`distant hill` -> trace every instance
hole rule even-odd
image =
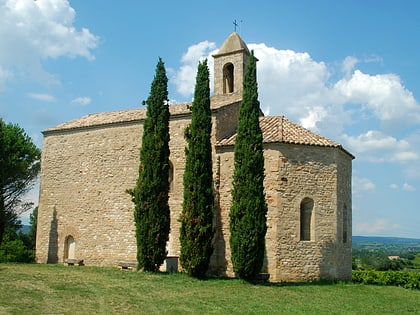
[[[357,243],[360,242],[380,243],[387,244],[394,244],[409,245],[413,245],[420,244],[420,239],[409,238],[393,237],[386,237],[366,236],[352,236],[352,241]]]
[[[23,234],[27,234],[28,233],[30,229],[30,225],[22,225],[22,228],[20,230]]]
[[[409,238],[393,237],[386,237],[364,236],[352,236],[353,245],[353,249],[374,250],[379,250],[387,252],[389,254],[395,254],[401,252],[420,252],[420,239]]]

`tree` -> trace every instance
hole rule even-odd
[[[264,258],[265,244],[267,204],[266,204],[263,184],[264,176],[263,137],[259,122],[260,111],[256,75],[256,59],[253,52],[251,52],[244,77],[242,101],[239,112],[237,135],[234,148],[234,168],[232,198],[232,203],[230,211],[230,242],[232,262],[235,273],[241,278],[248,280],[254,279],[261,270]]]
[[[145,103],[147,107],[146,118],[144,122],[142,142],[140,154],[139,176],[135,187],[131,192],[135,206],[134,216],[136,227],[138,269],[146,271],[157,271],[167,255],[166,244],[169,238],[170,224],[170,214],[168,201],[169,185],[169,116],[167,83],[168,81],[163,61],[159,58],[154,79],[151,86],[151,92]]]
[[[213,230],[214,199],[213,188],[212,163],[211,130],[211,120],[209,74],[209,70],[207,64],[207,60],[199,63],[197,73],[194,100],[191,107],[191,122],[185,132],[187,142],[187,146],[185,150],[186,158],[185,170],[183,179],[184,189],[183,209],[180,221],[181,221],[180,238],[181,248],[180,261],[183,268],[191,275],[195,277],[201,278],[205,277],[213,250],[212,244]]]
[[[33,211],[30,215],[29,219],[30,227],[28,233],[28,237],[30,242],[29,247],[31,249],[35,249],[36,245],[36,237],[37,223],[38,211],[38,207],[35,207]]]
[[[40,170],[40,157],[41,153],[23,129],[17,125],[4,123],[0,118],[0,214],[0,245],[2,241],[4,232],[7,227],[18,219],[19,215],[32,207],[32,203],[23,201],[22,197],[33,187],[34,182],[38,175]]]

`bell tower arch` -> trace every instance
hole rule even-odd
[[[246,66],[250,53],[248,48],[245,43],[237,33],[233,32],[225,41],[222,45],[217,54],[213,55],[214,61],[214,95],[225,95],[235,93],[242,93],[244,75]]]

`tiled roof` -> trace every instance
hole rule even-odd
[[[331,147],[341,148],[350,155],[352,155],[341,147],[341,145],[327,138],[321,136],[290,121],[283,116],[264,116],[260,118],[260,124],[263,134],[263,139],[264,143],[271,143],[275,142],[297,144]],[[87,115],[75,120],[55,126],[44,131],[44,134],[81,128],[87,128],[97,126],[103,126],[113,124],[132,122],[144,120],[146,117],[146,108],[135,109],[98,113]],[[169,106],[170,112],[172,116],[187,114],[191,113],[188,107],[191,103],[172,105]],[[234,145],[236,137],[236,132],[216,141],[216,146],[229,146]],[[222,106],[223,100],[213,96],[212,103],[214,109]],[[237,95],[232,95],[229,99],[229,103],[240,100]]]
[[[140,108],[136,109],[124,110],[110,112],[106,112],[91,114],[87,115],[75,120],[64,123],[48,129],[44,131],[44,133],[82,128],[107,125],[111,124],[131,122],[143,120],[146,118],[146,108]],[[170,105],[169,107],[171,115],[175,115],[186,114],[191,113],[187,106],[191,103],[184,103],[186,104]]]
[[[97,126],[109,125],[110,124],[132,122],[146,119],[146,108],[138,108],[136,109],[124,110],[109,112],[105,112],[90,114],[82,117],[78,119],[63,123],[48,129],[44,131],[44,134],[56,131],[72,130],[73,129]],[[215,95],[211,97],[211,105],[212,109],[217,109],[227,104],[238,102],[241,100],[242,95],[237,93],[232,93],[232,94],[220,96]],[[188,107],[192,103],[185,103],[183,104],[175,104],[169,106],[171,116],[191,113]]]
[[[264,116],[260,118],[260,126],[263,133],[263,143],[272,143],[277,142],[295,144],[310,145],[328,147],[335,147],[343,149],[344,151],[351,155],[350,153],[344,150],[341,145],[327,138],[321,136],[290,121],[283,116]],[[236,132],[217,141],[216,146],[229,146],[234,145],[236,138]]]

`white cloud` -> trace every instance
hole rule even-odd
[[[420,122],[420,106],[410,91],[405,88],[401,79],[397,74],[388,73],[372,75],[362,72],[358,67],[361,63],[383,62],[380,56],[359,59],[355,56],[349,56],[337,65],[335,62],[329,63],[314,60],[309,53],[290,50],[282,50],[261,44],[248,44],[249,49],[254,50],[256,56],[259,60],[257,66],[259,97],[262,108],[267,115],[284,115],[289,119],[341,143],[359,159],[372,162],[391,162],[406,163],[406,169],[411,165],[406,162],[420,161],[420,134],[414,138],[409,135],[397,136],[391,132],[406,130]],[[208,57],[211,76],[214,68],[209,62],[213,60],[209,51],[215,47],[214,43],[205,41],[196,45],[192,45],[182,57],[182,65],[174,78],[178,92],[184,96],[192,96],[195,80],[197,62],[200,58]],[[351,128],[366,128],[363,126],[375,126],[376,130],[362,129],[350,132]],[[409,172],[414,176],[420,172]]]
[[[367,178],[363,178],[353,177],[352,182],[352,190],[354,194],[360,194],[363,192],[367,191],[371,191],[375,190],[376,187],[374,183],[368,179]]]
[[[346,76],[346,77],[350,76],[354,69],[356,65],[359,61],[356,57],[352,56],[349,56],[345,58],[342,64],[342,71]]]
[[[78,97],[74,99],[71,102],[72,104],[87,105],[91,103],[91,98],[89,97]]]
[[[30,76],[33,80],[50,83],[57,80],[46,72],[42,65],[42,60],[49,58],[57,58],[62,56],[73,57],[81,56],[90,60],[94,59],[91,50],[97,46],[99,39],[86,28],[78,30],[74,27],[75,11],[66,0],[3,0],[0,5],[0,19],[1,23],[0,34],[0,76],[0,85],[5,82],[13,75]],[[7,77],[3,73],[8,73]]]
[[[317,123],[322,121],[327,115],[326,110],[323,108],[319,106],[309,110],[308,116],[300,119],[300,124],[304,127],[309,129],[316,130],[317,128]]]
[[[404,87],[399,76],[395,74],[387,74],[371,75],[363,73],[359,70],[355,70],[353,74],[349,79],[343,78],[335,84],[334,88],[343,98],[343,102],[347,103],[360,104],[363,110],[372,113],[378,119],[387,126],[394,126],[402,123],[407,124],[420,123],[420,107],[412,93]]]
[[[51,102],[55,102],[55,100],[56,100],[54,96],[48,94],[38,93],[29,93],[28,95],[32,98],[40,101]]]
[[[395,190],[399,190],[400,188],[405,191],[412,192],[416,191],[416,188],[413,186],[407,183],[404,183],[401,187],[394,183],[390,185],[390,188]]]
[[[213,53],[216,46],[215,42],[204,41],[194,45],[190,46],[185,54],[182,56],[180,69],[175,73],[173,81],[176,86],[177,91],[184,97],[192,95],[194,89],[197,70],[198,62],[206,58],[208,59],[209,70],[213,73],[213,60],[210,55]]]
[[[261,103],[270,107],[270,111],[276,114],[284,114],[297,121],[307,118],[311,111],[319,113],[320,106],[324,107],[324,111],[328,111],[324,106],[327,105],[329,96],[326,84],[330,76],[329,68],[322,62],[315,62],[308,53],[301,53],[290,50],[279,50],[272,47],[268,47],[264,44],[251,44],[247,46],[254,51],[256,56],[259,60],[257,66],[259,86],[259,94]]]
[[[313,60],[309,53],[290,50],[281,50],[261,44],[248,44],[249,49],[254,50],[256,56],[259,60],[257,68],[259,85],[259,98],[263,107],[275,115],[286,115],[290,120],[303,122],[308,128],[322,130],[324,134],[337,136],[342,131],[344,126],[354,123],[364,117],[372,117],[387,126],[405,125],[420,122],[420,106],[410,91],[405,88],[399,76],[395,74],[384,74],[372,75],[366,74],[356,68],[357,64],[364,62],[377,62],[382,59],[376,56],[365,60],[360,60],[353,56],[346,57],[340,65],[343,76],[332,83],[332,74],[337,72],[333,64],[328,66],[325,62]],[[175,77],[178,92],[185,96],[192,95],[197,63],[200,58],[209,57],[208,51],[216,46],[212,43],[204,41],[196,45],[190,46],[182,58],[182,65]],[[345,109],[346,104],[353,104],[357,106],[357,116],[353,110]]]
[[[380,233],[387,232],[401,228],[401,226],[397,224],[392,224],[387,221],[384,219],[378,219],[371,223],[366,222],[362,223],[356,223],[355,225],[355,229],[354,234],[373,235],[375,235]]]
[[[391,189],[398,190],[399,188],[400,187],[396,184],[391,184],[390,187]]]
[[[419,159],[419,155],[413,151],[412,147],[408,141],[403,139],[399,140],[394,137],[387,135],[380,131],[374,130],[370,130],[356,137],[344,134],[342,138],[348,148],[354,153],[358,153],[360,158],[376,162],[403,162],[417,160]]]
[[[411,185],[407,183],[404,183],[402,187],[403,190],[405,191],[414,192],[416,190],[415,187],[414,187]]]

